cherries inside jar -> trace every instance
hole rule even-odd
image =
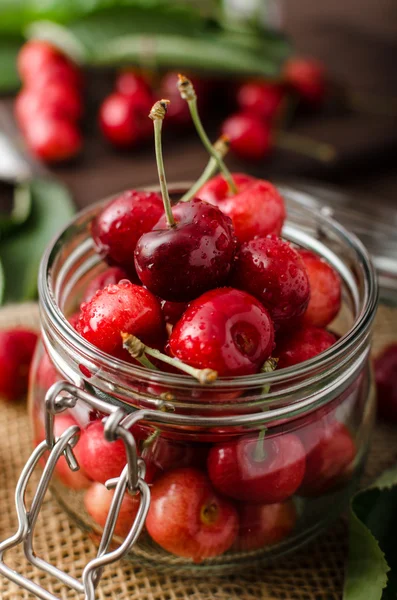
[[[376,308],[376,284],[370,261],[356,238],[331,219],[308,210],[294,196],[293,190],[282,188],[288,216],[281,234],[301,262],[298,250],[310,251],[331,266],[340,284],[341,306],[337,316],[327,326],[327,335],[316,335],[318,326],[298,315],[292,329],[287,330],[278,324],[269,332],[268,347],[254,348],[245,330],[237,342],[252,358],[249,369],[244,370],[244,360],[234,374],[219,372],[216,380],[210,377],[205,383],[159,358],[159,353],[175,361],[190,344],[180,337],[195,314],[196,300],[179,303],[172,323],[164,318],[161,299],[142,288],[142,305],[154,315],[149,325],[141,318],[139,336],[124,310],[123,333],[135,338],[151,351],[131,356],[121,341],[110,349],[110,334],[100,349],[83,336],[82,320],[69,324],[68,318],[80,310],[85,299],[100,306],[101,292],[91,295],[94,278],[107,292],[120,285],[113,271],[107,276],[109,267],[92,244],[91,227],[109,201],[105,200],[78,215],[48,250],[42,262],[39,288],[44,338],[35,356],[30,391],[30,405],[36,444],[45,437],[45,396],[51,383],[66,380],[110,408],[106,414],[81,401],[55,417],[55,436],[60,436],[70,425],[77,424],[82,431],[73,451],[81,470],[72,473],[64,457],[59,461],[51,487],[71,516],[97,539],[102,533],[114,491],[106,489],[104,482],[119,477],[127,458],[122,440],[106,441],[103,421],[115,404],[136,422],[129,428],[135,440],[138,454],[146,467],[145,478],[151,497],[146,525],[128,557],[136,563],[175,572],[228,572],[293,550],[324,528],[344,510],[362,470],[374,416],[374,399],[368,363],[368,334]],[[125,493],[114,534],[116,543],[125,538],[138,514],[139,494]],[[237,284],[236,297],[251,297],[250,306],[263,306],[256,291]],[[228,296],[228,289],[235,289],[233,275],[221,285],[228,310],[235,295]],[[135,279],[127,285],[128,275],[121,282],[124,296],[141,283]],[[169,188],[171,200],[175,203],[186,190],[174,185]],[[207,364],[204,357],[188,367],[201,372]],[[272,320],[271,311],[263,308],[260,318]],[[155,368],[140,364],[143,354]],[[277,366],[277,352],[283,353],[283,363]],[[302,338],[306,344],[300,355],[298,344]],[[286,349],[289,333],[295,346]]]

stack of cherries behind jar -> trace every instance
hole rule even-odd
[[[75,157],[80,151],[82,146],[82,138],[79,125],[83,112],[82,85],[82,75],[78,67],[55,47],[45,41],[33,40],[26,43],[22,48],[18,57],[18,70],[23,86],[17,97],[15,105],[15,115],[29,147],[38,158],[51,163],[61,162]]]
[[[185,373],[202,383],[205,402],[218,400],[209,387],[216,377],[239,377],[295,365],[324,352],[337,340],[326,328],[338,313],[341,303],[341,281],[333,268],[314,253],[297,249],[280,237],[286,214],[283,198],[271,183],[242,174],[231,174],[215,151],[222,174],[210,179],[191,200],[188,195],[172,206],[166,184],[161,145],[161,129],[168,102],[163,100],[153,105],[150,115],[154,123],[156,154],[162,195],[129,189],[103,207],[90,226],[96,251],[110,266],[90,282],[78,314],[71,319],[78,333],[97,348],[114,357],[151,369]],[[151,487],[151,502],[146,524],[147,533],[164,551],[199,562],[232,551],[254,551],[277,543],[290,535],[296,524],[295,496],[317,497],[338,489],[349,478],[356,451],[354,439],[346,426],[331,411],[326,414],[319,412],[308,427],[269,436],[265,429],[225,439],[215,434],[194,442],[179,436],[165,435],[144,425],[135,425],[132,430],[147,467],[147,480]],[[103,527],[113,494],[104,485],[107,480],[119,476],[127,459],[122,441],[105,442],[102,415],[88,415],[78,420],[84,431],[74,451],[82,471],[71,474],[65,462],[58,466],[58,475],[67,486],[83,490],[86,510],[96,523]],[[126,494],[115,533],[126,536],[140,504],[137,497]],[[45,354],[39,367],[39,378],[44,389],[58,377]],[[178,85],[197,122],[197,109],[191,82],[182,76]],[[75,414],[56,416],[57,436],[74,422]]]

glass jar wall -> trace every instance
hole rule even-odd
[[[70,323],[91,278],[106,267],[94,252],[89,234],[89,224],[100,204],[80,214],[55,242],[43,259],[39,284],[43,342],[38,349],[31,378],[30,409],[36,444],[45,437],[45,395],[55,381],[65,379],[108,405],[121,407],[137,421],[131,428],[139,454],[146,464],[146,478],[152,493],[146,526],[130,553],[131,559],[154,567],[186,572],[212,569],[219,573],[294,549],[315,535],[343,510],[363,468],[374,415],[374,397],[368,358],[371,325],[376,306],[377,294],[373,270],[361,243],[331,219],[303,207],[284,187],[289,217],[282,235],[298,246],[309,248],[324,257],[338,271],[343,282],[343,308],[331,328],[339,340],[321,355],[295,366],[265,374],[219,379],[210,387],[204,387],[187,376],[156,372],[122,362],[100,352],[79,336]],[[73,450],[81,468],[73,473],[62,456],[51,488],[70,516],[96,537],[101,533],[113,493],[104,486],[106,481],[119,475],[126,458],[122,441],[104,442],[103,413],[78,400],[75,406],[55,416],[56,437],[72,424],[80,425],[82,435]],[[117,541],[128,533],[137,511],[138,496],[126,494],[114,534]],[[168,490],[168,502],[164,504],[160,487]]]

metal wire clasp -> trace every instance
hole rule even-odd
[[[103,571],[106,566],[119,560],[127,554],[138,538],[143,528],[150,503],[150,489],[144,480],[145,472],[145,462],[138,457],[136,443],[133,434],[120,423],[126,418],[126,412],[99,399],[65,380],[51,386],[46,396],[46,439],[35,449],[25,465],[16,486],[15,499],[18,522],[18,530],[13,536],[0,543],[0,573],[21,587],[43,600],[61,600],[39,585],[7,566],[3,559],[6,551],[22,543],[25,555],[30,563],[60,580],[68,587],[84,595],[84,600],[95,600],[95,591],[100,581]],[[74,407],[77,402],[81,402],[109,416],[104,418],[104,426],[105,436],[108,441],[122,440],[126,448],[127,463],[120,476],[105,483],[107,487],[115,490],[97,554],[85,567],[81,581],[69,575],[53,565],[36,556],[33,547],[33,539],[36,522],[58,460],[64,456],[72,471],[80,469],[73,450],[79,438],[80,430],[79,426],[71,426],[56,440],[54,432],[54,417],[68,408]],[[126,492],[140,495],[139,509],[134,522],[123,543],[113,551],[109,551],[123,498]],[[26,505],[25,495],[28,484],[35,469],[40,460],[48,451],[49,455],[29,509]],[[139,410],[135,415],[134,423],[140,419]]]

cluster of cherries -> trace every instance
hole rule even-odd
[[[173,206],[168,195],[161,146],[161,130],[168,104],[165,100],[155,103],[150,113],[154,124],[156,154],[162,194],[130,190],[111,200],[92,221],[91,232],[96,250],[110,266],[89,283],[79,313],[70,320],[78,333],[94,346],[111,356],[153,369],[187,373],[209,387],[217,376],[233,378],[298,364],[328,349],[337,339],[326,328],[340,310],[342,283],[332,267],[312,252],[297,249],[279,236],[286,216],[283,198],[271,183],[242,174],[230,174],[216,149],[210,145],[212,157],[204,173],[206,179],[216,161],[223,173],[200,183],[197,195],[190,191]],[[348,429],[331,412],[295,433],[267,434],[265,430],[224,439],[212,433],[199,442],[161,433],[143,424],[134,425],[132,431],[147,467],[146,478],[151,485],[151,503],[146,523],[147,532],[160,547],[176,555],[198,562],[229,550],[252,551],[282,540],[293,530],[297,517],[291,497],[295,494],[308,497],[322,495],[341,485],[349,477],[356,452],[356,445]],[[63,457],[57,468],[60,478],[71,487],[85,490],[85,509],[98,524],[103,526],[114,493],[105,487],[105,481],[119,476],[127,460],[122,440],[110,443],[104,439],[103,415],[90,415],[82,426],[83,431],[75,450],[81,470],[72,474]],[[202,140],[208,142],[199,119],[194,88],[190,80],[180,75],[177,89],[188,105]],[[137,512],[140,497],[126,494],[115,533],[126,536]],[[54,381],[54,370],[46,354],[39,367],[38,379],[45,389]],[[56,416],[56,436],[75,422],[74,414]]]
[[[46,162],[60,162],[72,158],[80,152],[82,145],[82,137],[79,127],[79,122],[83,113],[82,86],[82,75],[78,67],[69,59],[53,46],[44,41],[34,40],[23,45],[18,57],[18,71],[24,86],[16,98],[15,107],[15,115],[28,146],[35,155]]]

